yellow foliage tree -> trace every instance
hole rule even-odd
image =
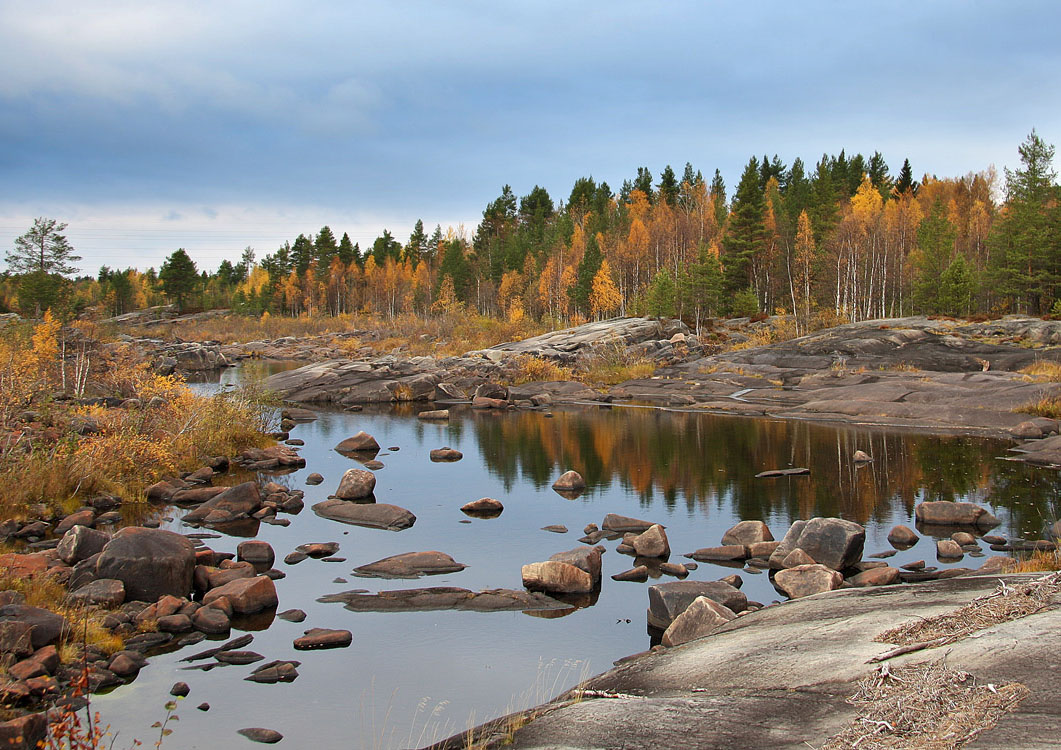
[[[608,261],[604,259],[592,282],[590,297],[591,312],[599,319],[615,312],[621,306],[622,298],[618,288],[613,279]]]

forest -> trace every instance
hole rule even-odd
[[[519,198],[508,184],[482,211],[482,220],[471,235],[464,226],[428,231],[420,220],[404,244],[386,230],[364,249],[328,227],[298,236],[260,259],[250,247],[209,274],[180,248],[157,269],[100,269],[96,277],[73,278],[70,264],[51,267],[11,252],[0,292],[0,305],[26,313],[66,304],[74,313],[96,305],[102,314],[115,315],[169,301],[185,311],[226,307],[247,315],[315,316],[365,312],[389,316],[471,313],[517,320],[527,316],[559,326],[619,315],[679,316],[698,328],[709,317],[791,313],[797,333],[840,322],[922,313],[961,316],[1013,314],[1061,315],[1061,197],[1053,164],[1054,148],[1033,131],[1018,148],[1021,166],[1000,176],[991,168],[957,177],[915,176],[908,159],[894,175],[880,153],[823,155],[811,168],[797,157],[787,166],[779,156],[750,157],[731,196],[718,169],[709,180],[688,162],[680,175],[668,164],[657,177],[643,166],[617,190],[588,176],[577,180],[565,199],[556,200],[540,185]],[[65,226],[48,219],[56,237]]]

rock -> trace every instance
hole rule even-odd
[[[993,528],[999,525],[1000,521],[986,509],[971,503],[943,501],[931,501],[918,504],[915,509],[915,516],[918,522],[928,525],[973,527],[984,530]]]
[[[429,454],[430,460],[434,462],[454,462],[462,459],[463,455],[460,451],[447,447],[431,450]]]
[[[127,527],[118,531],[106,544],[100,554],[96,566],[96,577],[120,580],[124,585],[127,600],[153,601],[167,594],[182,597],[191,592],[195,557],[194,547],[191,540],[170,531],[132,527]]]
[[[705,596],[700,596],[693,600],[685,610],[675,618],[662,635],[662,645],[669,647],[677,646],[692,640],[706,636],[725,623],[736,618],[736,614],[723,605]]]
[[[289,609],[278,614],[277,617],[283,620],[296,623],[303,622],[306,618],[306,613],[300,609]]]
[[[655,524],[651,522],[610,513],[605,516],[602,523],[601,529],[610,533],[620,533],[633,532],[640,533],[645,531]]]
[[[804,565],[813,565],[817,563],[808,553],[801,549],[797,548],[787,555],[781,563],[782,569],[788,569]]]
[[[229,650],[224,650],[215,654],[215,659],[222,663],[236,665],[245,665],[257,662],[263,660],[265,656],[253,651]]]
[[[124,603],[126,596],[125,585],[118,579],[98,579],[82,586],[68,595],[70,601],[85,606],[95,606],[107,609],[114,609]]]
[[[689,570],[684,564],[678,563],[664,562],[659,564],[659,569],[661,573],[682,579],[686,578],[689,574]]]
[[[352,634],[349,630],[318,628],[313,628],[306,631],[304,635],[295,639],[293,645],[296,650],[313,650],[318,649],[341,648],[349,646],[352,641]]]
[[[275,684],[279,682],[293,682],[298,676],[297,668],[302,663],[292,660],[280,660],[261,665],[254,670],[245,680],[265,684]]]
[[[1010,429],[1010,435],[1016,439],[1027,440],[1039,439],[1043,437],[1043,432],[1041,428],[1032,421],[1024,421]]]
[[[873,460],[871,456],[865,452],[861,450],[856,450],[852,456],[852,461],[856,463],[863,463],[872,462]]]
[[[185,697],[190,694],[190,687],[184,682],[177,682],[170,688],[169,694],[175,697]]]
[[[253,741],[266,744],[274,744],[279,742],[283,739],[283,735],[275,730],[257,727],[239,729],[237,733]]]
[[[553,593],[588,593],[594,590],[594,583],[587,572],[569,563],[556,561],[546,561],[524,565],[521,572],[523,584],[529,591],[539,591]]]
[[[655,524],[633,539],[632,544],[637,555],[642,557],[661,558],[669,557],[670,553],[669,541],[662,526]]]
[[[223,610],[210,606],[204,606],[197,610],[191,617],[192,626],[197,630],[208,635],[223,635],[230,632],[231,624],[229,616]]]
[[[312,506],[314,513],[325,518],[354,525],[397,531],[411,527],[417,518],[409,511],[398,506],[378,503],[359,504],[340,499],[330,499]]]
[[[655,628],[665,631],[679,614],[683,612],[697,597],[704,596],[725,606],[736,614],[748,607],[747,597],[741,592],[728,584],[716,581],[711,582],[691,581],[676,581],[650,586],[648,590],[649,595],[648,624]]]
[[[723,546],[734,545],[742,545],[747,546],[757,543],[775,541],[766,524],[762,521],[748,520],[740,522],[725,532],[721,541]]]
[[[732,574],[719,579],[719,581],[727,584],[737,589],[741,588],[743,584],[743,578],[738,574]]]
[[[136,676],[144,664],[142,655],[132,651],[122,651],[113,655],[107,667],[113,673],[124,679],[128,679]]]
[[[960,559],[965,555],[960,545],[951,539],[937,541],[937,558],[941,559],[956,560]]]
[[[383,463],[377,460],[369,460],[363,462],[363,466],[367,469],[373,470],[373,471],[381,469],[385,467]]]
[[[753,558],[757,558],[768,559],[780,545],[780,541],[765,541],[751,544],[747,546],[748,557]]]
[[[500,501],[490,498],[481,498],[481,499],[469,502],[462,506],[460,510],[468,515],[483,517],[497,517],[503,512],[504,506]]]
[[[300,545],[295,550],[312,558],[323,558],[332,556],[340,550],[340,544],[336,542],[327,542],[325,543],[311,543]]]
[[[473,397],[501,400],[504,401],[508,399],[509,395],[509,390],[506,386],[494,383],[484,383],[476,387]]]
[[[306,484],[315,486],[320,484],[324,481],[324,477],[319,473],[315,472],[308,475],[305,480]]]
[[[338,488],[335,493],[335,497],[344,500],[354,500],[371,497],[375,488],[376,478],[372,472],[361,469],[349,469],[343,474]]]
[[[69,565],[73,565],[100,552],[110,539],[111,535],[83,525],[77,525],[65,532],[56,549],[59,558]]]
[[[1019,565],[1019,561],[1014,558],[1005,556],[993,556],[987,558],[976,572],[984,574],[993,573],[998,573],[1010,571]]]
[[[237,560],[249,562],[255,565],[259,565],[267,568],[272,566],[275,559],[275,554],[273,548],[266,542],[258,540],[247,540],[239,543],[237,547]]]
[[[647,566],[640,565],[635,567],[611,576],[612,580],[623,582],[643,582],[647,581],[649,572]]]
[[[335,450],[341,453],[360,453],[367,452],[376,453],[380,451],[380,446],[374,437],[363,431],[359,431],[356,435],[345,439],[335,446]]]
[[[229,488],[205,502],[184,516],[182,520],[186,523],[212,523],[211,518],[217,519],[227,515],[236,518],[249,516],[261,507],[261,496],[258,486],[255,482],[246,482]]]
[[[601,579],[602,563],[601,565],[602,547],[581,546],[570,550],[552,555],[549,559],[551,561],[567,563],[575,566],[588,574],[594,587],[599,587]]]
[[[34,652],[32,637],[33,624],[15,619],[0,621],[0,654],[10,655],[16,658],[25,658]]]
[[[585,489],[586,484],[582,476],[577,472],[570,470],[561,475],[552,486],[553,489],[559,491],[580,491]]]
[[[450,419],[450,413],[448,409],[442,410],[434,410],[422,411],[417,414],[418,419],[428,421],[444,421]]]
[[[324,603],[334,602],[343,603],[348,610],[358,612],[396,612],[449,610],[490,612],[509,611],[572,610],[574,605],[565,603],[539,592],[528,592],[523,590],[494,589],[477,592],[454,587],[431,587],[433,588],[390,590],[372,594],[357,590],[321,596],[317,601]]]
[[[191,617],[185,614],[179,613],[157,617],[157,627],[160,632],[173,633],[184,633],[192,630],[193,628]]]
[[[977,545],[976,537],[967,532],[956,532],[951,535],[951,539],[960,546],[964,546]]]
[[[64,535],[71,529],[77,526],[82,526],[93,527],[96,515],[94,510],[88,509],[84,509],[68,515],[55,527],[54,532],[56,536],[60,536]]]
[[[774,577],[774,582],[777,587],[788,596],[793,599],[805,597],[839,588],[843,582],[843,576],[833,568],[819,564],[803,565],[792,568],[778,571]]]
[[[913,546],[919,539],[918,535],[907,526],[900,524],[892,528],[887,537],[889,542],[894,546],[902,548]]]
[[[207,605],[219,598],[224,597],[230,601],[234,612],[238,614],[252,614],[263,610],[275,608],[278,602],[275,585],[271,578],[263,575],[252,578],[244,578],[236,580],[214,589],[206,593],[203,599],[203,604]]]
[[[764,471],[755,475],[755,478],[775,478],[805,475],[811,474],[809,468],[797,467],[796,468],[778,469]]]
[[[355,568],[353,574],[360,577],[389,578],[418,578],[425,575],[437,575],[462,571],[466,566],[456,562],[449,555],[436,551],[427,551],[401,554],[383,559]]]
[[[856,587],[869,586],[878,586],[895,584],[900,582],[900,570],[889,566],[885,566],[864,571],[848,579],[847,582]]]
[[[770,557],[770,567],[779,569],[786,557],[795,549],[803,549],[815,562],[836,570],[843,570],[861,559],[865,541],[865,529],[858,524],[838,518],[814,518],[806,522],[800,521],[795,522]]]
[[[555,524],[542,527],[541,531],[542,530],[547,531],[552,533],[565,534],[569,531],[567,527],[561,524]]]
[[[719,547],[702,548],[686,556],[692,559],[699,561],[719,561],[742,560],[748,558],[748,548],[740,544],[732,544]]]
[[[48,719],[46,713],[31,713],[0,723],[0,747],[16,750],[34,750],[39,747],[43,747],[47,737],[48,729]]]

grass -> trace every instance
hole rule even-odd
[[[1037,382],[1061,382],[1061,363],[1056,362],[1049,360],[1038,360],[1018,371],[1028,376],[1033,380]]]
[[[1015,408],[1013,412],[1020,413],[1024,413],[1039,417],[1044,417],[1054,419],[1061,419],[1061,396],[1045,395],[1036,401]]]
[[[572,381],[576,376],[572,369],[554,362],[530,355],[518,355],[506,360],[506,369],[510,371],[506,384],[511,385],[518,385],[530,382]]]
[[[1028,558],[1019,562],[1011,572],[1016,573],[1047,572],[1061,570],[1061,550],[1037,550]]]

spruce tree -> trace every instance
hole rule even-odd
[[[765,237],[764,211],[765,207],[764,196],[759,184],[759,162],[753,156],[745,168],[734,196],[730,219],[724,242],[725,289],[727,293],[733,293],[748,286],[750,282],[750,270],[753,257],[763,249]]]
[[[159,278],[164,294],[175,302],[179,311],[183,311],[185,300],[190,296],[200,287],[201,281],[194,263],[182,247],[167,258],[162,265],[159,272]]]

